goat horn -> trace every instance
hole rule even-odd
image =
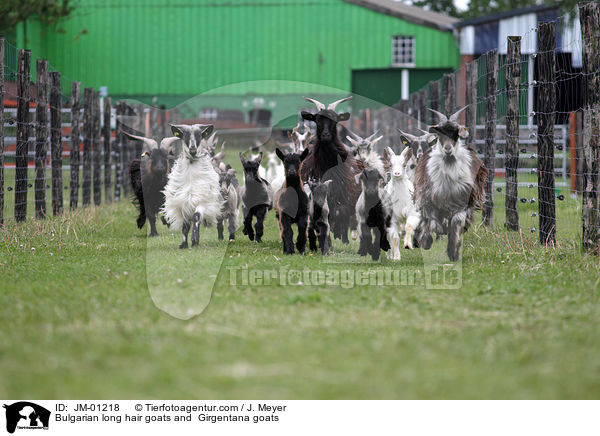
[[[365,139],[365,140],[370,141],[378,134],[378,131],[375,131],[374,133],[366,138]]]
[[[127,132],[123,132],[129,139],[142,141],[149,149],[157,148],[158,144],[154,139],[133,135]]]
[[[397,130],[403,135],[410,139],[412,141],[416,139],[417,137],[413,135],[407,133],[399,129]]]
[[[446,115],[433,109],[429,108],[427,109],[439,116],[439,124],[443,124],[448,121],[448,119]]]
[[[416,129],[419,130],[423,133],[425,134],[429,134],[431,133],[426,130],[419,128]]]
[[[349,136],[346,136],[346,137],[355,147],[358,146],[359,141],[356,140]],[[352,133],[351,131],[350,133]]]
[[[458,118],[461,112],[465,110],[468,107],[466,106],[457,111],[449,117],[449,121],[458,124]]]
[[[175,137],[168,137],[161,140],[160,147],[165,149],[166,151],[170,151],[171,144],[180,139],[181,138]]]
[[[331,103],[327,106],[327,110],[330,110],[335,111],[337,105],[348,100],[352,99],[352,96],[348,96],[348,97],[335,101]]]
[[[381,140],[383,137],[383,135],[380,136],[372,140],[371,141],[371,145],[373,145],[377,142]]]
[[[319,110],[325,110],[325,105],[317,100],[303,96],[304,99],[316,105],[318,111]]]

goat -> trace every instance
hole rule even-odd
[[[262,152],[259,152],[255,159],[246,159],[241,151],[239,155],[243,166],[245,183],[240,189],[240,196],[242,200],[243,224],[243,234],[247,235],[251,241],[255,240],[261,243],[264,227],[264,220],[270,208],[271,210],[273,203],[273,192],[269,183],[259,175],[259,170],[262,159]],[[255,229],[252,228],[253,217],[256,217]]]
[[[317,246],[316,242],[318,234],[319,245],[322,255],[327,255],[331,244],[329,232],[330,228],[328,218],[329,214],[329,210],[327,202],[327,198],[328,188],[332,181],[321,182],[310,180],[308,182],[310,188],[309,201],[309,222],[308,231],[309,247],[311,251],[317,251]]]
[[[288,132],[288,138],[292,141],[293,151],[297,153],[301,153],[305,149],[307,145],[310,141],[312,137],[311,131],[307,128],[305,132],[301,135],[299,131],[300,123],[298,123],[292,130],[292,132]]]
[[[230,168],[220,173],[219,179],[221,190],[221,195],[223,199],[223,210],[217,221],[218,240],[223,240],[223,224],[224,220],[228,220],[229,241],[233,241],[235,238],[235,232],[237,228],[239,212],[240,196],[239,189],[240,191],[239,183],[236,177],[236,173],[234,169]]]
[[[174,137],[164,138],[160,145],[153,139],[137,136],[124,132],[126,136],[133,140],[139,140],[143,142],[142,154],[140,158],[133,159],[130,163],[129,172],[134,195],[134,204],[139,208],[139,214],[136,220],[137,226],[140,230],[144,225],[147,218],[150,226],[150,237],[157,236],[156,223],[156,217],[164,203],[165,198],[162,192],[166,184],[170,166],[168,155],[170,145],[179,138]]]
[[[357,184],[361,183],[362,191],[356,204],[356,214],[358,222],[359,236],[359,247],[358,254],[363,255],[370,253],[373,260],[378,260],[380,255],[380,249],[386,251],[390,249],[389,243],[387,237],[387,230],[390,224],[390,216],[385,199],[385,194],[381,187],[381,182],[385,179],[377,169],[371,168],[366,168],[359,174],[355,176]],[[372,241],[372,232],[374,237]]]
[[[439,116],[439,124],[430,127],[429,131],[437,136],[437,143],[423,155],[416,168],[414,201],[422,218],[421,227],[420,246],[425,249],[429,249],[433,241],[431,233],[448,235],[447,255],[452,262],[458,260],[463,234],[469,229],[474,217],[474,210],[480,209],[485,199],[484,187],[488,174],[488,170],[473,149],[465,145],[464,140],[469,135],[466,127],[458,124],[458,117],[463,108],[448,117],[442,113],[429,109]]]
[[[398,129],[400,133],[400,138],[403,145],[411,148],[415,166],[413,169],[416,169],[416,163],[422,158],[423,154],[433,146],[437,141],[437,137],[433,134],[420,129],[424,134],[419,136],[415,136],[404,132],[402,130]],[[414,171],[408,171],[408,172],[412,181],[414,178]]]
[[[303,162],[301,168],[301,179],[305,182],[310,178],[320,181],[333,180],[329,187],[328,202],[330,213],[330,222],[334,237],[342,239],[342,243],[349,243],[348,232],[359,194],[359,187],[354,180],[354,176],[361,171],[361,167],[356,161],[345,145],[340,140],[337,129],[338,122],[345,121],[351,117],[349,113],[336,113],[335,109],[339,103],[349,100],[351,97],[343,98],[326,106],[315,99],[303,97],[316,105],[318,112],[314,114],[302,110],[301,115],[304,120],[315,122],[317,129],[309,154]]]
[[[377,132],[374,133],[367,138],[363,138],[354,133],[350,132],[352,136],[347,136],[348,141],[353,145],[352,149],[358,161],[362,164],[364,168],[374,168],[378,170],[383,177],[385,174],[384,163],[379,155],[374,151],[373,146],[384,137],[380,136],[376,138]]]
[[[278,158],[276,152],[267,152],[267,162],[266,179],[270,184],[274,192],[277,192],[282,187],[285,180],[284,167],[282,162]]]
[[[420,223],[420,216],[413,202],[414,187],[412,179],[415,170],[416,160],[411,147],[407,146],[400,155],[396,155],[390,147],[384,148],[384,158],[390,162],[391,166],[391,177],[384,189],[389,211],[391,216],[391,221],[388,230],[388,240],[391,244],[391,250],[388,251],[388,259],[400,260],[401,257],[399,247],[400,242],[399,237],[399,233],[404,233],[404,248],[410,249],[413,248],[413,240],[414,234]]]
[[[285,182],[283,186],[277,193],[275,197],[274,205],[279,217],[279,223],[283,245],[283,252],[286,254],[294,254],[294,249],[292,224],[296,223],[298,227],[298,235],[296,243],[296,248],[300,254],[304,254],[306,243],[308,220],[308,197],[304,190],[302,181],[300,177],[300,170],[301,164],[308,154],[310,150],[306,149],[300,154],[294,152],[285,154],[278,148],[276,148],[277,155],[284,164],[285,178]]]
[[[182,242],[178,248],[183,249],[188,247],[188,234],[191,227],[192,230],[192,247],[199,244],[199,227],[200,222],[211,224],[215,222],[220,215],[223,201],[221,196],[219,184],[219,177],[211,161],[210,153],[203,146],[203,141],[209,136],[213,129],[212,125],[193,124],[195,125],[170,125],[174,135],[182,140],[182,151],[169,175],[167,184],[164,189],[165,203],[162,210],[168,223],[175,229],[182,229]]]

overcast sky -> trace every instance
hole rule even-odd
[[[468,0],[454,0],[454,3],[459,10],[465,10],[467,7]]]

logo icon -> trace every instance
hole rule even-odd
[[[31,402],[22,401],[7,405],[2,405],[6,410],[6,428],[9,433],[14,433],[17,428],[22,429],[48,429],[51,412],[43,407]]]

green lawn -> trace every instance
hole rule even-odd
[[[358,244],[344,246],[335,240],[332,256],[283,256],[274,215],[269,215],[263,244],[252,243],[239,232],[234,243],[218,242],[215,228],[202,229],[201,247],[178,252],[179,235],[159,224],[160,237],[147,241],[145,233],[134,228],[135,211],[128,202],[76,211],[62,217],[15,226],[10,219],[0,234],[0,324],[3,339],[0,344],[0,398],[550,398],[600,398],[600,359],[599,258],[580,254],[577,239],[581,223],[575,200],[568,198],[558,204],[559,239],[556,249],[541,248],[527,226],[538,224],[526,211],[538,205],[521,204],[524,234],[473,226],[466,239],[462,265],[462,286],[453,290],[428,290],[422,282],[393,286],[361,285],[344,281],[328,287],[311,284],[281,286],[277,278],[257,284],[243,278],[244,273],[292,270],[331,273],[403,270],[422,272],[427,265],[447,262],[444,256],[445,239],[435,242],[433,252],[405,251],[400,264],[385,260],[375,264],[354,254]],[[496,223],[503,223],[502,193],[497,193]]]

